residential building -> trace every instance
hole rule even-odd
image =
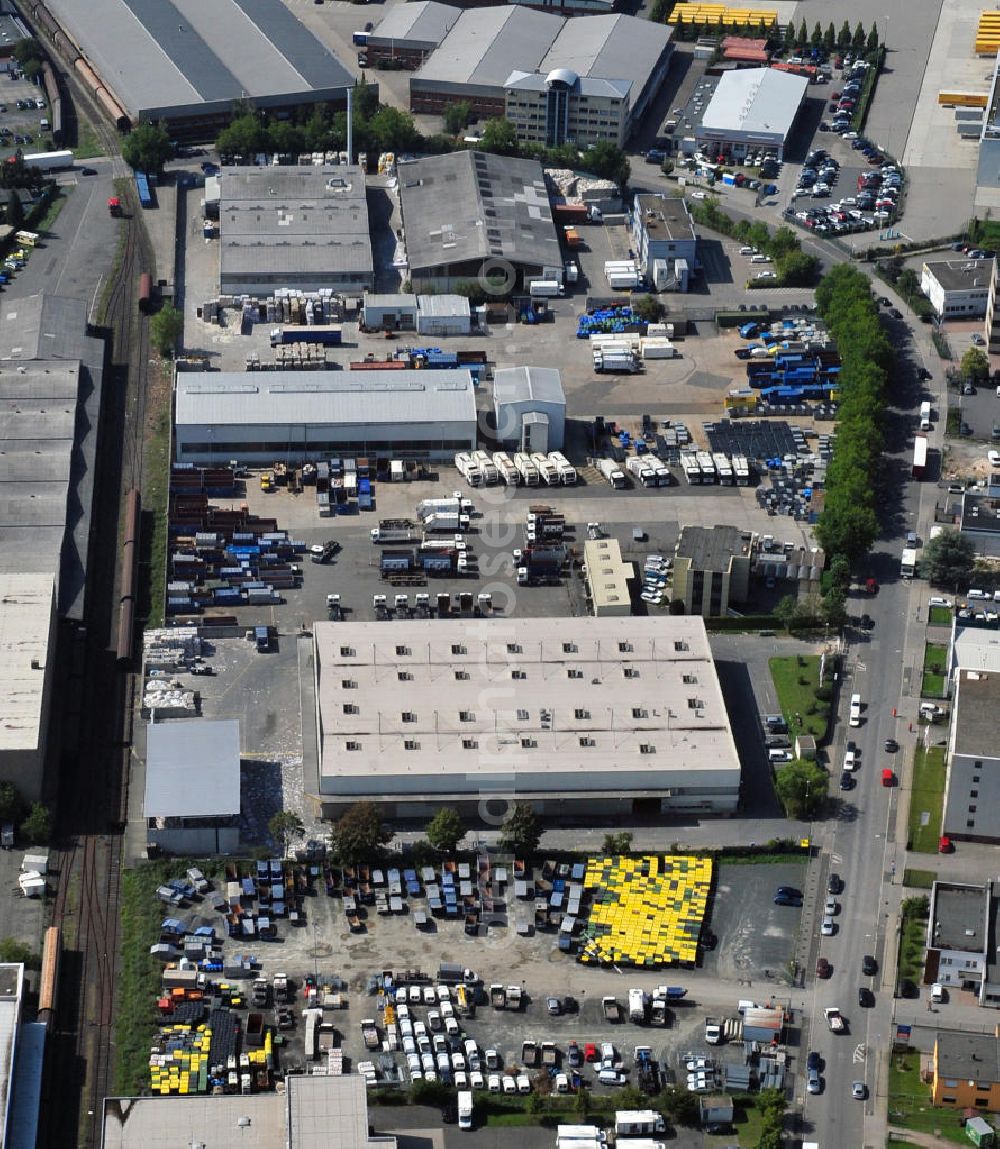
[[[640,631],[624,633],[619,618],[578,617],[568,630],[564,618],[534,618],[523,634],[498,617],[478,620],[476,626],[449,630],[436,621],[316,623],[313,632],[317,759],[308,788],[324,816],[334,817],[359,799],[374,801],[390,820],[420,819],[445,803],[465,814],[502,809],[513,799],[531,804],[543,816],[560,820],[641,813],[728,815],[738,810],[741,766],[702,619],[662,615],[645,619]]]
[[[942,832],[954,840],[1000,843],[1000,747],[996,735],[996,716],[1000,708],[1000,674],[960,669],[955,676]]]
[[[995,494],[983,493],[978,489],[968,489],[962,497],[959,526],[960,532],[973,543],[977,556],[988,558],[1000,557],[1000,499]]]
[[[939,983],[952,992],[971,992],[980,1003],[1000,1007],[1000,985],[994,983],[991,988],[992,1001],[985,1001],[991,965],[995,968],[995,946],[993,942],[993,925],[995,910],[992,882],[980,885],[942,881],[935,881],[932,888],[928,923],[924,975],[924,984]]]
[[[584,544],[584,562],[587,594],[594,617],[622,617],[631,615],[631,593],[629,584],[635,577],[634,564],[623,561],[618,540],[611,538],[599,539],[588,539]]]
[[[687,290],[689,277],[697,264],[697,238],[693,222],[683,198],[644,193],[635,196],[631,220],[632,246],[635,251],[638,267],[656,290],[674,290],[683,292]]]
[[[220,177],[220,284],[223,295],[271,295],[276,288],[286,287],[313,293],[326,287],[340,293],[359,294],[375,285],[364,174],[358,166],[306,166],[224,167]]]
[[[937,1106],[946,1106],[957,1110],[978,1109],[994,1112],[1000,1109],[1000,1038],[995,1034],[980,1034],[949,1030],[939,1031],[935,1039],[932,1060],[931,1103]]]
[[[750,555],[750,542],[742,537],[744,532],[733,526],[720,525],[715,527],[683,526],[676,544],[673,571],[672,600],[682,602],[686,614],[707,617],[725,617],[731,604],[744,602],[749,595]]]
[[[920,288],[930,301],[938,318],[944,320],[955,318],[960,319],[978,318],[986,315],[991,284],[994,277],[994,259],[979,259],[957,258],[922,263]]]

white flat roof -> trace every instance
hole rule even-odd
[[[49,653],[48,645],[55,593],[55,575],[50,573],[26,574],[0,573],[0,659],[2,663],[0,674],[0,751],[36,750],[39,744],[44,694],[45,669]]]
[[[769,68],[731,70],[724,73],[702,117],[703,129],[714,131],[777,135],[783,138],[789,133],[808,86],[807,78]]]
[[[314,629],[323,793],[373,791],[383,794],[468,792],[515,785],[526,792],[663,790],[694,774],[702,785],[727,786],[739,777],[740,765],[702,618],[675,616],[644,619],[642,627],[625,629],[615,618],[532,618],[529,625],[494,618],[452,628],[435,621],[316,623]]]
[[[956,625],[953,649],[953,663],[956,668],[968,670],[996,673],[1000,671],[1000,632],[989,629]]]
[[[587,568],[587,576],[595,608],[618,606],[631,603],[628,581],[635,577],[634,564],[622,561],[620,545],[617,539],[592,539],[584,542],[584,562]]]
[[[211,425],[356,425],[396,423],[429,424],[476,421],[476,399],[470,372],[456,369],[405,370],[362,371],[184,372],[177,375],[175,420],[178,427]]]

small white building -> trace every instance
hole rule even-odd
[[[494,375],[493,392],[497,442],[506,447],[546,452],[563,449],[565,437],[566,402],[558,369],[525,366],[497,370]]]
[[[362,309],[362,323],[366,328],[374,330],[392,330],[415,331],[417,323],[418,302],[415,294],[377,294],[369,293],[364,298]]]
[[[433,336],[466,336],[470,334],[472,323],[470,303],[467,297],[455,294],[422,294],[417,297],[417,332],[422,335]]]
[[[639,267],[649,282],[658,290],[687,291],[690,270],[696,266],[697,238],[693,222],[683,198],[651,194],[637,194],[634,200],[631,224],[632,239]]]
[[[723,74],[694,134],[698,147],[714,146],[729,154],[733,162],[739,162],[750,152],[771,152],[779,161],[783,159],[783,149],[797,118],[808,87],[807,78],[768,68],[732,70]]]
[[[923,263],[921,271],[921,289],[930,301],[939,319],[963,319],[983,317],[987,314],[987,306],[994,269],[994,259],[973,259],[962,258]]]

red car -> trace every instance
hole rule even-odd
[[[954,851],[954,845],[949,836],[941,836],[939,840],[939,853],[943,854],[947,854]]]
[[[584,1060],[589,1063],[597,1062],[599,1059],[599,1054],[596,1044],[587,1042],[585,1045],[584,1050]]]
[[[832,967],[830,963],[827,959],[821,957],[817,959],[816,968],[816,975],[818,978],[827,979],[831,977],[832,971]]]
[[[881,781],[882,786],[888,788],[894,787],[898,782],[894,773],[891,769],[886,768],[882,770]]]

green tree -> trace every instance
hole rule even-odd
[[[428,840],[435,849],[443,853],[453,853],[466,833],[466,829],[459,814],[454,809],[447,807],[442,807],[436,813],[428,825],[426,831]]]
[[[842,589],[833,587],[821,599],[820,607],[821,615],[826,624],[838,630],[845,625],[848,619],[848,614],[846,602],[846,594]]]
[[[822,45],[823,37],[823,33],[822,26],[818,20],[815,24],[810,37],[810,43],[813,48],[818,48]]]
[[[647,293],[634,297],[633,310],[643,320],[648,323],[658,322],[666,312],[664,304],[654,295]]]
[[[867,37],[861,21],[859,20],[855,29],[852,40],[852,48],[859,51],[864,47]]]
[[[791,51],[794,47],[796,39],[796,31],[793,23],[790,20],[785,27],[784,38],[784,45],[787,50]]]
[[[801,621],[804,615],[803,608],[796,595],[786,595],[780,599],[773,609],[772,614],[786,630],[790,630],[797,622]]]
[[[633,835],[629,832],[618,832],[605,835],[602,846],[602,850],[604,854],[609,856],[629,853],[632,847]]]
[[[843,554],[835,554],[831,559],[829,571],[831,587],[838,589],[846,593],[850,587],[851,577],[851,570],[850,563]]]
[[[268,822],[268,832],[270,837],[282,847],[286,847],[293,839],[302,837],[306,831],[301,818],[294,811],[283,810],[274,814]]]
[[[868,35],[866,43],[866,53],[874,55],[880,46],[880,38],[876,22],[873,24]]]
[[[333,828],[333,850],[342,862],[358,861],[377,857],[392,838],[394,834],[383,825],[379,808],[373,802],[361,801],[348,808]]]
[[[957,529],[947,529],[942,531],[928,542],[923,553],[923,564],[932,583],[958,588],[969,584],[975,565],[975,548],[972,542]]]
[[[542,829],[532,807],[528,803],[516,802],[511,807],[503,823],[499,841],[501,851],[530,855],[536,852],[541,838]]]
[[[920,289],[920,281],[915,271],[911,268],[903,268],[897,277],[895,285],[900,294],[905,298],[915,295]]]
[[[33,81],[42,74],[42,62],[44,58],[44,51],[39,41],[33,38],[15,42],[11,52],[24,75]]]
[[[906,898],[901,901],[900,908],[901,916],[907,920],[927,918],[929,911],[929,899],[927,895],[920,895]]]
[[[470,123],[473,112],[472,104],[468,101],[459,101],[449,105],[445,110],[443,118],[445,130],[452,135],[459,135]]]
[[[979,347],[971,347],[964,353],[960,362],[960,370],[963,377],[970,380],[978,380],[987,378],[990,371],[990,364],[987,356]]]
[[[631,172],[629,160],[623,151],[610,141],[603,140],[596,143],[586,151],[579,165],[601,178],[614,181],[621,189],[627,185]]]
[[[784,286],[810,286],[815,280],[818,268],[818,261],[816,257],[798,250],[790,252],[776,261],[776,270]]]
[[[482,138],[479,146],[481,150],[497,154],[514,156],[518,154],[519,147],[514,125],[504,118],[495,118],[486,121],[483,128]]]
[[[12,964],[24,964],[27,969],[39,969],[41,965],[40,955],[33,951],[29,945],[13,937],[6,937],[0,940],[0,962]]]
[[[454,1095],[450,1087],[444,1082],[440,1080],[418,1080],[413,1082],[410,1088],[410,1098],[413,1104],[418,1105],[439,1107],[453,1100]]]
[[[290,121],[282,120],[268,125],[267,134],[268,151],[281,155],[296,155],[302,153],[305,149],[305,137],[303,129]]]
[[[50,841],[52,834],[52,819],[50,810],[41,803],[34,802],[27,816],[21,824],[20,831],[23,838],[30,844],[45,844]]]
[[[156,174],[160,172],[166,162],[173,154],[173,149],[167,129],[162,123],[155,124],[140,122],[128,135],[122,143],[122,155],[126,163],[135,171],[140,171]]]
[[[676,1086],[668,1086],[656,1097],[656,1107],[662,1111],[674,1124],[689,1127],[696,1127],[700,1122],[700,1107],[697,1095]]]
[[[801,21],[796,38],[796,45],[801,48],[804,48],[808,42],[808,31],[804,17]]]
[[[24,814],[26,809],[26,804],[22,796],[14,784],[8,781],[0,782],[0,823],[18,822]]]
[[[183,315],[181,311],[169,303],[165,303],[161,309],[150,319],[150,332],[154,346],[160,356],[166,358],[172,356],[183,333]]]
[[[421,139],[412,118],[409,114],[394,107],[386,105],[379,108],[367,123],[375,151],[410,151],[416,149]]]
[[[823,48],[829,53],[835,49],[836,43],[836,31],[832,20],[828,25],[823,37]]]
[[[852,33],[850,28],[849,21],[845,19],[837,36],[837,46],[840,51],[845,51],[850,47],[852,40]]]
[[[591,1110],[590,1095],[587,1089],[579,1089],[574,1100],[574,1108],[576,1113],[583,1115],[587,1115]]]
[[[826,771],[814,763],[799,758],[778,768],[775,779],[775,789],[789,817],[796,819],[813,819],[820,813],[826,800],[829,777]]]

